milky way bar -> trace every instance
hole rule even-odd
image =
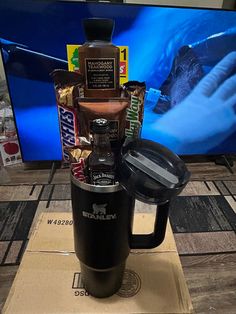
[[[142,124],[143,120],[144,105],[144,101],[146,86],[144,82],[131,81],[124,84],[123,88],[125,92],[130,98],[130,104],[128,108],[127,107],[126,118],[126,122],[125,135],[128,137],[138,137],[141,131]]]

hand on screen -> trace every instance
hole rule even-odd
[[[219,62],[209,74],[205,76],[188,96],[177,106],[173,108],[161,117],[157,122],[153,123],[148,130],[141,135],[145,138],[145,133],[148,133],[148,138],[164,144],[177,153],[185,153],[183,154],[202,152],[206,152],[218,145],[236,130],[236,51],[229,54]]]

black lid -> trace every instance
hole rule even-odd
[[[88,19],[84,19],[83,21],[83,25],[85,34],[88,41],[97,40],[108,41],[110,42],[112,37],[114,26],[114,22],[112,19],[94,18],[90,18]]]
[[[118,170],[119,180],[122,186],[126,189],[129,194],[142,201],[148,203],[158,204],[163,203],[180,193],[189,180],[190,175],[183,161],[174,153],[165,147],[157,143],[143,139],[138,139],[134,140],[129,140],[123,145],[121,155],[119,159]]]
[[[108,132],[109,130],[109,121],[105,119],[101,118],[93,120],[91,128],[92,132],[95,133],[100,134],[104,134]]]

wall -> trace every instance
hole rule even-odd
[[[223,8],[228,9],[236,9],[236,0],[224,0],[223,3]]]
[[[124,0],[124,2],[129,3],[149,4],[153,4],[170,5],[186,6],[207,7],[218,8],[222,8],[223,0]]]

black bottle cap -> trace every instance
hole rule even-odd
[[[83,21],[83,25],[85,34],[88,41],[99,40],[104,41],[108,41],[110,42],[112,37],[114,26],[114,22],[112,19],[94,18],[90,18],[88,19],[84,19]]]
[[[109,121],[105,119],[101,118],[93,120],[91,129],[93,133],[102,134],[104,134],[108,132],[109,130]]]

